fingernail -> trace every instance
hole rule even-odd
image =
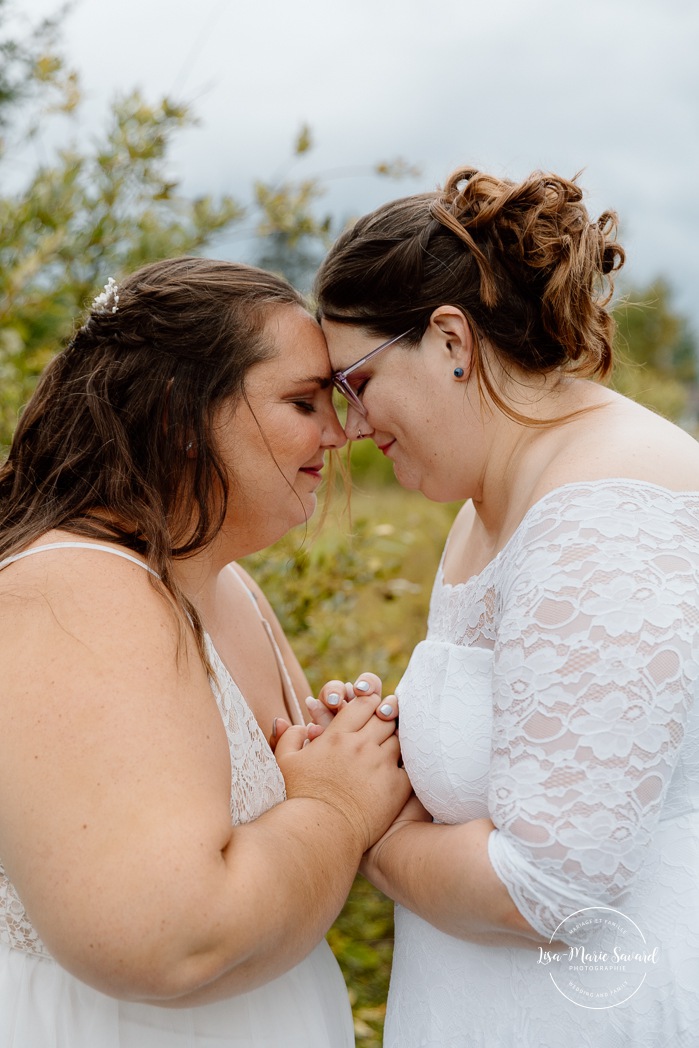
[[[385,716],[392,716],[394,713],[394,709],[389,703],[383,703],[377,710]]]
[[[307,739],[304,740],[302,748],[304,748],[309,745],[309,744],[311,740],[307,738]]]
[[[355,683],[354,688],[364,693],[369,691],[371,687],[370,683],[364,680],[362,680]]]
[[[272,738],[275,738],[277,734],[277,718],[275,717],[273,721]]]
[[[332,692],[326,697],[326,701],[327,705],[332,707],[337,706],[340,702],[340,694]]]
[[[323,706],[319,700],[312,696],[308,696],[305,700],[305,705],[309,710],[314,711]]]

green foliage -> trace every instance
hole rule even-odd
[[[426,612],[433,577],[445,537],[455,513],[453,504],[432,504],[418,496],[407,494],[395,485],[384,489],[373,489],[352,494],[351,524],[347,514],[330,513],[316,535],[297,528],[272,547],[248,557],[246,564],[271,601],[315,691],[330,678],[352,679],[363,670],[372,670],[383,678],[387,687],[394,688],[414,646],[425,634]]]
[[[613,377],[613,387],[637,400],[670,419],[692,425],[691,415],[696,412],[698,373],[697,348],[686,319],[672,309],[670,288],[665,281],[658,280],[646,288],[629,290],[624,299],[614,310],[617,327],[615,347],[618,360]]]
[[[305,669],[314,692],[329,678],[354,679],[361,670],[373,670],[383,677],[385,694],[394,689],[416,643],[424,637],[431,586],[443,544],[457,506],[432,503],[414,493],[406,492],[394,485],[352,494],[352,527],[346,514],[329,514],[316,539],[299,529],[272,548],[247,558],[246,566],[265,590]],[[380,1048],[392,954],[393,905],[360,875],[328,939],[342,967],[351,995],[358,1048]]]
[[[70,111],[75,101],[75,76],[73,72],[65,69],[62,60],[56,52],[56,43],[59,25],[70,6],[64,3],[53,17],[44,19],[30,27],[24,37],[6,36],[2,30],[8,19],[16,13],[12,0],[0,0],[0,131],[4,134],[0,139],[0,159],[6,150],[5,132],[12,124],[18,108],[38,93],[45,96],[50,107],[56,111]],[[23,129],[23,137],[31,136],[35,130],[35,125],[31,124]]]
[[[238,219],[242,209],[229,196],[216,201],[206,196],[191,201],[177,195],[177,184],[167,172],[167,155],[174,135],[193,122],[188,108],[166,99],[152,106],[137,91],[115,101],[105,132],[85,153],[72,146],[58,150],[51,163],[38,168],[20,191],[0,197],[0,379],[4,387],[0,410],[0,441],[8,443],[21,404],[27,399],[42,368],[70,334],[75,317],[89,303],[109,275],[131,271],[147,261],[171,255],[196,252],[216,233]]]
[[[371,173],[376,176],[396,180],[417,175],[420,171],[400,157],[390,161],[381,161],[370,167],[361,166],[331,171],[305,179],[297,180],[289,176],[274,182],[256,180],[253,187],[255,203],[259,213],[257,232],[260,239],[260,249],[255,260],[261,267],[282,273],[302,291],[309,292],[316,270],[325,252],[340,231],[335,217],[330,212],[318,213],[317,206],[324,195],[329,181],[334,178]],[[293,158],[300,158],[314,148],[310,127],[303,125],[294,143]]]
[[[341,914],[328,935],[328,940],[341,965],[349,989],[353,1012],[356,1038],[358,1048],[379,1048],[384,1021],[393,949],[393,905],[363,877],[358,876]]]
[[[249,220],[260,243],[258,264],[283,273],[304,289],[331,239],[332,216],[315,213],[324,188],[319,177],[254,182],[251,202],[246,206],[229,196],[186,198],[171,171],[169,158],[174,137],[196,122],[189,106],[166,97],[152,104],[136,90],[115,98],[100,132],[87,147],[71,142],[69,122],[68,144],[55,150],[16,190],[0,193],[0,445],[9,443],[20,408],[28,398],[44,365],[70,336],[75,319],[90,302],[110,275],[116,278],[152,260],[184,254],[196,254],[234,224]],[[76,72],[66,69],[56,49],[58,27],[66,7],[28,32],[26,38],[1,37],[11,10],[10,0],[0,0],[0,133],[14,135],[19,152],[48,120],[76,120],[83,100]],[[299,159],[312,149],[311,130],[304,125],[295,139],[293,154]],[[408,170],[402,161],[377,165],[376,173],[396,178]],[[5,138],[0,139],[0,165],[4,159]]]

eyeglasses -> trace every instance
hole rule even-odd
[[[347,378],[370,359],[399,341],[411,332],[413,327],[383,343],[351,365],[343,371],[335,372],[333,376],[333,382],[334,386],[350,404],[356,410],[363,416],[366,416],[366,410],[357,392],[349,385]]]

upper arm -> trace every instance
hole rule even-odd
[[[505,589],[494,664],[494,721],[490,795],[491,815],[500,833],[492,842],[491,857],[522,912],[538,928],[549,931],[584,900],[612,903],[629,887],[641,865],[674,771],[697,685],[697,653],[699,646],[699,528],[695,520],[693,538],[681,523],[663,514],[641,514],[636,508],[616,506],[609,514],[546,523],[519,549],[515,567]]]
[[[0,856],[39,934],[59,961],[79,973],[98,956],[116,978],[125,958],[149,949],[149,934],[183,918],[183,899],[196,897],[199,877],[208,865],[215,867],[230,837],[230,766],[225,734],[205,672],[190,635],[180,651],[174,611],[152,585],[143,569],[103,554],[61,552],[62,563],[54,574],[48,556],[31,558],[4,579],[0,599],[0,672],[4,681],[0,715]]]

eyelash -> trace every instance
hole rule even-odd
[[[310,402],[301,400],[294,402],[295,406],[301,411],[308,414],[315,413],[316,410],[315,405]]]

